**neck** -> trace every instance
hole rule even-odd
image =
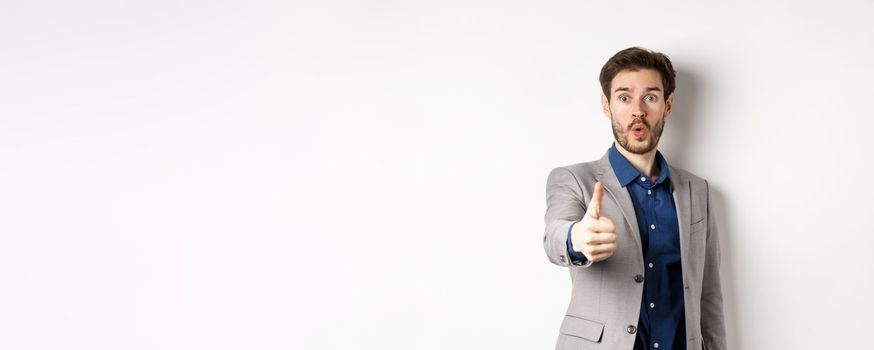
[[[616,143],[617,149],[631,164],[634,168],[652,178],[657,178],[659,175],[659,170],[655,163],[655,156],[657,151],[657,147],[647,153],[641,154],[637,154],[630,152],[625,149],[618,143]]]

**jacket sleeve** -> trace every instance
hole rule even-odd
[[[712,206],[712,193],[708,184],[705,180],[708,197],[707,202],[708,232],[706,238],[706,248],[701,299],[701,327],[704,345],[707,350],[727,350],[723,305],[723,300],[720,275],[720,261],[719,232],[716,214]]]
[[[582,219],[586,210],[580,185],[571,171],[566,168],[559,167],[552,170],[548,177],[546,188],[546,213],[544,219],[546,225],[543,240],[544,248],[549,261],[560,266],[568,266],[572,263],[568,250],[568,233],[572,224]],[[577,260],[574,265],[585,266],[591,265],[592,261],[581,262]]]

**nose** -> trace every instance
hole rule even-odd
[[[632,112],[632,116],[638,118],[644,118],[646,117],[646,113],[644,108],[643,107],[643,101],[640,101],[640,103],[634,105]]]

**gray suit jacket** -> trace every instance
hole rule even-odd
[[[609,349],[632,349],[635,341],[643,288],[642,278],[645,272],[640,236],[634,208],[628,191],[620,185],[608,159],[609,151],[600,160],[555,168],[549,175],[546,188],[547,208],[545,218],[544,248],[550,262],[569,269],[573,288],[570,303],[561,325],[556,350]],[[687,349],[726,350],[719,263],[719,243],[716,222],[711,206],[709,186],[706,181],[682,169],[669,166],[679,225],[682,272],[684,289]],[[606,187],[600,215],[610,218],[616,226],[617,246],[612,256],[601,262],[573,265],[568,255],[566,242],[569,226],[583,218],[597,180]]]

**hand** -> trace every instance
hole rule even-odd
[[[582,253],[589,260],[593,262],[603,261],[612,255],[616,247],[616,238],[617,238],[615,226],[609,218],[600,215],[601,204],[604,191],[604,187],[600,182],[596,182],[592,199],[582,220],[573,226],[571,234],[571,242],[574,250]]]

